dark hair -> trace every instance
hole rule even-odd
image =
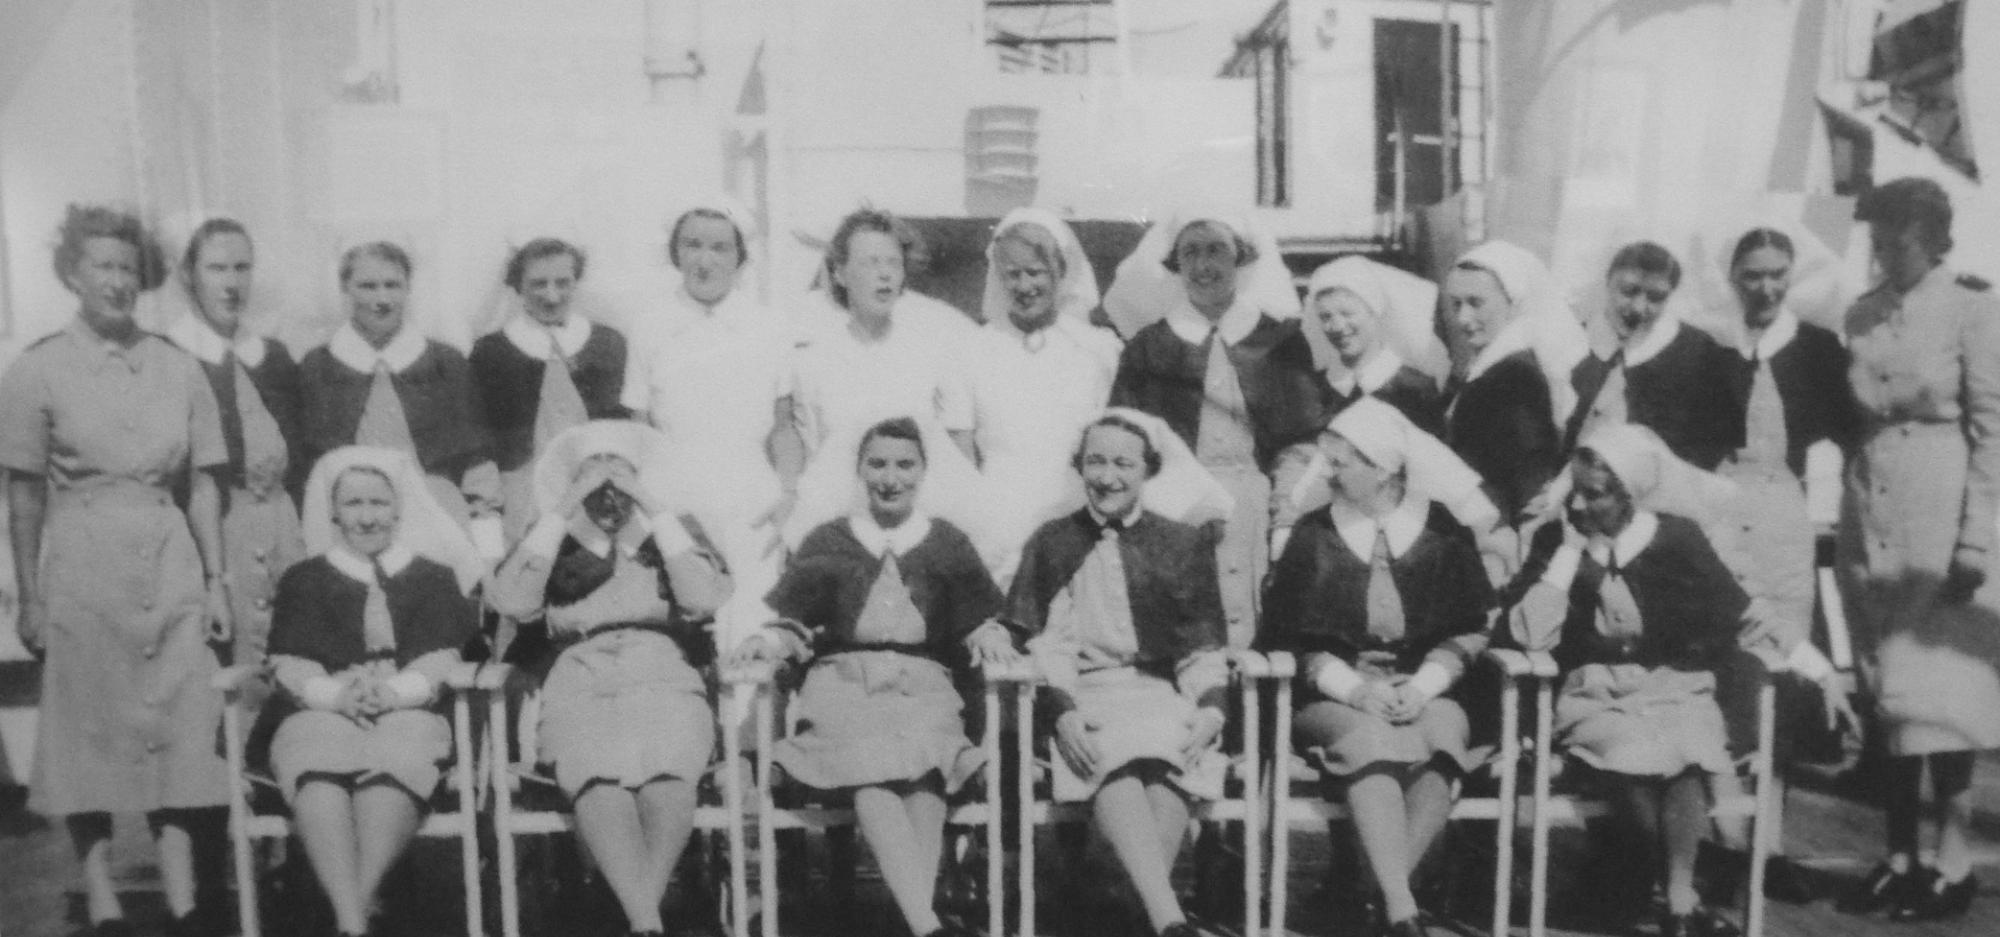
[[[1020,221],[997,232],[992,239],[996,245],[1003,240],[1021,244],[1030,250],[1043,264],[1051,269],[1059,281],[1067,275],[1066,262],[1060,242],[1054,233],[1041,224],[1033,221]]]
[[[680,266],[680,259],[678,251],[678,242],[686,224],[697,217],[723,221],[730,224],[738,254],[738,268],[747,261],[747,246],[744,234],[737,222],[724,212],[712,208],[698,207],[689,210],[680,215],[670,228],[667,248],[670,262],[677,270]]]
[[[1914,226],[1921,240],[1934,256],[1940,258],[1952,251],[1953,242],[1950,232],[1953,214],[1949,196],[1939,184],[1929,179],[1914,177],[1902,177],[1865,191],[1858,199],[1854,216],[1856,220],[1898,231]]]
[[[1581,445],[1575,451],[1571,461],[1589,470],[1605,472],[1612,482],[1612,491],[1631,501],[1633,496],[1630,487],[1613,466],[1599,452],[1587,445]]]
[[[1772,228],[1760,227],[1746,232],[1737,242],[1732,252],[1729,267],[1732,271],[1751,253],[1760,249],[1769,248],[1778,250],[1789,259],[1795,259],[1796,255],[1793,241],[1785,234]]]
[[[183,277],[192,285],[201,250],[210,239],[225,234],[237,234],[251,241],[249,233],[242,223],[232,218],[217,217],[204,220],[190,236],[180,261],[180,270]]]
[[[857,462],[871,442],[878,438],[907,440],[915,445],[921,458],[927,462],[928,458],[919,427],[913,418],[906,416],[889,418],[876,423],[865,432],[857,449]]]
[[[1649,241],[1639,241],[1627,245],[1619,250],[1611,260],[1606,273],[1607,278],[1621,270],[1633,270],[1645,275],[1662,276],[1668,280],[1669,289],[1677,289],[1681,276],[1681,266],[1671,252],[1659,244]]]
[[[865,231],[871,231],[895,238],[901,251],[906,276],[912,268],[912,257],[923,250],[921,239],[914,228],[889,213],[869,208],[861,208],[843,218],[827,248],[825,266],[829,293],[838,304],[845,308],[848,303],[848,291],[834,276],[834,272],[849,260],[852,238]]]
[[[1204,218],[1196,218],[1181,226],[1174,234],[1166,256],[1162,262],[1163,266],[1169,271],[1177,274],[1181,272],[1177,256],[1177,248],[1179,241],[1186,231],[1199,223],[1218,227],[1228,233],[1235,245],[1236,259],[1235,265],[1240,268],[1255,262],[1260,257],[1256,246],[1247,240],[1231,226],[1220,221]]]
[[[573,259],[575,279],[581,280],[585,271],[587,257],[579,247],[558,238],[544,237],[531,240],[513,253],[508,261],[502,282],[517,293],[521,290],[527,265],[537,260],[558,256],[567,256]]]
[[[164,252],[135,214],[106,206],[71,203],[68,207],[52,257],[54,273],[67,288],[71,274],[75,273],[83,258],[86,242],[97,237],[113,239],[132,245],[138,254],[137,271],[140,291],[151,291],[165,280],[167,270]]]
[[[344,286],[351,277],[355,265],[362,257],[371,257],[391,263],[399,267],[407,280],[413,273],[411,260],[407,252],[396,244],[384,241],[374,241],[352,247],[343,253],[339,267],[339,280]]]
[[[1148,432],[1131,420],[1119,414],[1114,413],[1101,416],[1086,426],[1079,435],[1078,442],[1071,459],[1072,468],[1081,474],[1084,450],[1090,433],[1093,429],[1104,427],[1125,431],[1139,438],[1143,446],[1143,455],[1147,479],[1158,475],[1163,465],[1163,457]]]

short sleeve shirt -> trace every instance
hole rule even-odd
[[[164,487],[188,467],[207,469],[227,466],[228,458],[217,402],[197,360],[158,336],[143,332],[129,347],[102,340],[79,320],[25,349],[0,378],[0,466],[20,473],[46,475],[56,488],[70,488],[119,479]]]

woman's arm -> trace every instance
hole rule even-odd
[[[533,619],[543,612],[548,581],[553,570],[555,556],[566,533],[566,522],[560,515],[550,512],[538,519],[521,541],[500,565],[490,580],[487,596],[488,603],[500,614],[519,620]]]
[[[17,631],[24,647],[39,656],[45,650],[46,605],[39,581],[41,542],[47,502],[46,482],[43,476],[7,471],[9,517],[9,535],[20,603],[17,618]]]
[[[227,641],[232,637],[234,624],[228,596],[228,572],[222,545],[220,517],[220,488],[213,470],[196,470],[192,476],[187,514],[188,522],[205,574],[210,640]]]
[[[729,599],[732,589],[731,580],[712,551],[701,548],[677,515],[664,513],[651,518],[654,540],[662,555],[664,568],[676,603],[685,614],[697,618],[712,616]]]

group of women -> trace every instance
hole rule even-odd
[[[255,250],[243,225],[217,218],[195,231],[176,271],[193,310],[158,336],[133,324],[134,299],[169,277],[159,248],[134,217],[97,207],[71,209],[53,263],[80,303],[74,323],[26,349],[0,380],[0,433],[26,645],[47,657],[33,804],[69,821],[98,934],[126,932],[106,861],[111,811],[146,810],[158,836],[172,934],[199,932],[190,821],[225,792],[210,678],[224,660],[270,667],[270,759],[341,934],[380,932],[376,892],[412,837],[452,745],[439,690],[481,632],[539,680],[541,751],[575,807],[578,835],[636,934],[663,931],[661,909],[718,735],[708,667],[779,661],[804,671],[773,758],[796,783],[851,794],[861,831],[912,934],[964,933],[933,908],[947,798],[978,770],[955,679],[970,667],[1029,658],[1043,677],[1057,797],[1084,800],[1160,935],[1196,934],[1169,880],[1194,804],[1221,793],[1229,650],[1251,648],[1299,656],[1296,749],[1350,806],[1387,934],[1423,934],[1410,878],[1490,744],[1471,665],[1490,644],[1553,651],[1564,673],[1555,719],[1562,746],[1618,789],[1660,890],[1664,935],[1731,934],[1694,886],[1709,804],[1748,747],[1743,698],[1769,664],[1830,675],[1811,643],[1814,532],[1804,506],[1805,451],[1829,441],[1848,457],[1839,563],[1890,768],[1888,857],[1842,904],[1908,921],[1962,914],[1971,898],[1968,791],[1974,752],[2000,744],[2000,678],[1985,592],[2000,492],[2000,310],[1984,284],[1945,269],[1951,207],[1934,184],[1899,179],[1860,200],[1883,281],[1848,313],[1844,337],[1803,322],[1784,302],[1795,246],[1770,228],[1745,233],[1727,262],[1741,329],[1714,337],[1663,313],[1682,271],[1668,250],[1644,241],[1616,252],[1596,346],[1537,258],[1504,241],[1471,249],[1437,286],[1361,257],[1334,260],[1309,280],[1303,311],[1273,241],[1233,211],[1191,211],[1153,225],[1101,299],[1088,255],[1059,217],[1021,209],[994,228],[981,326],[905,289],[915,231],[878,210],[852,213],[833,235],[814,306],[782,318],[741,289],[747,226],[720,203],[675,217],[666,250],[682,286],[624,334],[575,311],[585,252],[555,238],[528,242],[505,265],[519,311],[466,354],[422,337],[407,319],[412,258],[386,242],[349,249],[338,274],[350,321],[300,360],[247,328]],[[1935,858],[1919,862],[1920,782],[1927,767],[1937,794]]]

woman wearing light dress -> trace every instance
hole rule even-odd
[[[972,381],[978,455],[995,511],[993,540],[1005,551],[993,571],[1003,586],[1011,580],[1022,544],[1074,486],[1069,464],[1074,437],[1104,408],[1121,345],[1115,334],[1089,322],[1099,297],[1089,259],[1067,224],[1045,211],[1018,208],[1001,220],[989,245],[984,308],[986,318]]]

